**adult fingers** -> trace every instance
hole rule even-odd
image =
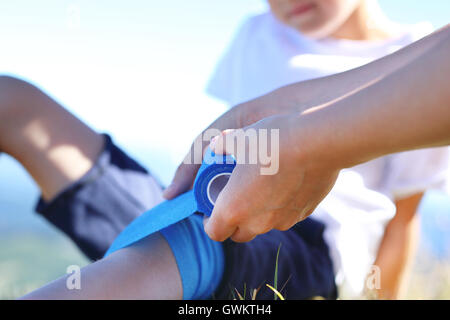
[[[178,167],[176,171],[173,179],[169,186],[163,191],[163,197],[167,199],[171,199],[189,190],[192,186],[198,171],[201,165],[202,159],[208,145],[208,142],[201,139],[202,136],[198,136],[195,140],[191,147],[190,151],[185,157],[182,163]],[[196,152],[200,149],[201,153]]]
[[[238,211],[234,210],[233,206],[231,202],[232,194],[230,189],[226,186],[221,192],[218,197],[211,215],[209,218],[205,219],[205,231],[212,240],[219,241],[223,241],[230,237],[236,231],[237,225],[239,221],[238,215],[239,215]]]
[[[255,233],[238,227],[235,232],[231,235],[231,239],[235,242],[247,242],[252,240],[258,235]]]
[[[236,135],[237,131],[234,129],[228,129],[223,131],[222,131],[220,135],[218,135],[212,139],[210,144],[210,148],[214,153],[219,154],[227,154],[231,155],[231,154],[235,155],[236,153],[236,144],[229,140],[232,139],[236,139]]]
[[[163,192],[163,197],[167,199],[171,199],[189,190],[192,185],[198,171],[201,165],[195,164],[189,164],[181,163],[178,167],[171,183]]]

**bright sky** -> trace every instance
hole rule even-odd
[[[179,0],[99,1],[85,0],[74,1],[64,0],[15,0],[0,2],[0,73],[11,73],[32,81],[97,130],[110,132],[119,143],[167,182],[179,161],[198,132],[226,109],[223,105],[204,94],[204,87],[217,60],[241,21],[248,15],[265,9],[267,3],[263,0],[197,0],[193,1]],[[447,24],[450,11],[450,1],[446,0],[384,0],[379,2],[390,17],[398,22],[411,23],[428,20],[436,27]]]

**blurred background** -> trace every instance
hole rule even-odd
[[[226,106],[205,94],[204,89],[215,64],[239,25],[246,16],[266,10],[266,2],[262,0],[208,0],[122,1],[16,0],[12,1],[0,1],[0,74],[13,74],[36,84],[76,115],[98,131],[111,133],[119,145],[148,168],[167,184],[196,134],[204,127],[226,110]],[[84,265],[89,262],[66,237],[35,214],[33,209],[38,196],[38,189],[26,172],[11,158],[3,154],[0,158],[0,298],[14,298],[66,273],[66,267],[72,264]],[[429,191],[420,205],[421,227],[420,247],[408,291],[408,298],[423,299],[450,299],[450,197],[438,192]],[[446,0],[379,0],[380,4],[389,17],[398,22],[409,23],[430,21],[436,29],[448,23],[450,1]]]

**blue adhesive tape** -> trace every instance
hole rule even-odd
[[[104,256],[110,255],[113,252],[130,245],[148,236],[184,219],[197,212],[210,216],[212,212],[216,198],[225,185],[236,164],[235,160],[232,156],[224,155],[217,155],[208,149],[205,154],[202,164],[198,172],[195,180],[193,189],[171,200],[165,201],[151,209],[145,212],[130,223],[118,236],[114,241]]]

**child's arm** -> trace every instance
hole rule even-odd
[[[419,193],[396,201],[396,214],[386,227],[384,235],[380,245],[375,263],[381,270],[380,289],[377,290],[377,297],[381,299],[395,299],[402,298],[402,294],[406,284],[407,276],[411,268],[416,248],[418,233],[418,218],[416,212],[423,195],[423,193]]]
[[[68,289],[66,283],[68,277],[62,277],[39,289],[26,295],[21,299],[181,299],[183,294],[181,280],[175,259],[167,242],[160,234],[156,233],[140,241],[134,245],[115,252],[109,256],[81,269],[80,277],[81,283],[81,289]]]

